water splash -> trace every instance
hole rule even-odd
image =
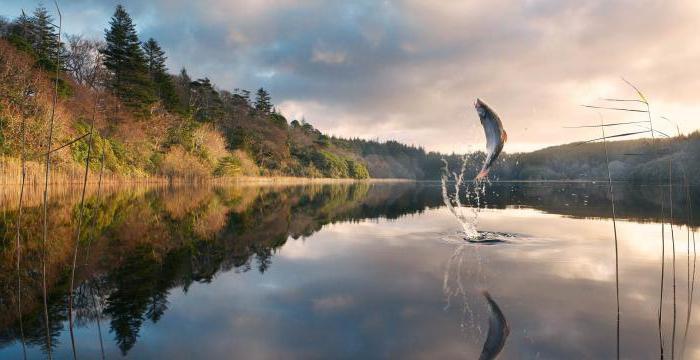
[[[477,203],[475,208],[462,205],[460,194],[464,180],[464,172],[466,168],[467,161],[466,156],[462,160],[462,166],[459,174],[455,173],[450,173],[450,169],[446,159],[442,159],[443,166],[442,170],[442,174],[440,178],[442,186],[442,200],[450,211],[455,217],[462,227],[463,234],[466,239],[476,238],[480,234],[476,230],[476,225],[478,214],[478,202],[480,201],[479,192],[477,189],[478,184],[475,182],[475,192]],[[450,174],[454,179],[455,183],[454,188],[454,196],[450,197],[447,188],[447,182],[450,181]],[[467,185],[466,191],[467,197],[467,202],[469,199],[469,186]]]
[[[464,177],[467,161],[466,154],[462,159],[462,165],[459,173],[454,172],[450,172],[448,163],[445,159],[441,159],[443,163],[441,178],[442,195],[443,201],[448,209],[455,217],[462,227],[463,235],[466,240],[478,239],[480,235],[476,228],[481,201],[481,197],[485,192],[485,182],[481,181],[475,181],[471,184],[466,184],[465,192],[468,203],[473,196],[477,206],[472,207],[462,204],[460,194],[464,181]],[[451,198],[449,194],[447,184],[451,180],[451,176],[454,181],[454,194]]]

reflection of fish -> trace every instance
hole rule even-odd
[[[507,139],[507,135],[504,129],[501,121],[499,117],[489,106],[479,99],[477,99],[475,103],[476,110],[480,118],[481,123],[484,129],[487,142],[487,156],[482,168],[478,175],[476,176],[476,180],[482,179],[487,176],[491,166],[495,162],[501,151]]]
[[[488,292],[484,290],[483,294],[487,301],[490,309],[489,328],[487,338],[484,344],[479,360],[495,359],[503,348],[510,331],[509,327],[506,321],[505,317],[496,303]]]

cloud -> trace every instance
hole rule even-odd
[[[480,147],[484,139],[472,104],[476,96],[486,100],[501,115],[510,137],[505,151],[523,150],[587,138],[596,134],[563,129],[564,125],[595,122],[598,115],[579,106],[605,96],[628,97],[635,95],[620,79],[621,75],[637,84],[651,99],[655,113],[676,120],[684,132],[700,127],[696,94],[700,93],[700,47],[695,40],[695,27],[700,18],[700,4],[692,0],[665,2],[654,0],[629,1],[510,0],[446,2],[434,3],[416,0],[377,1],[363,0],[353,2],[273,0],[206,1],[196,2],[159,0],[150,2],[125,1],[144,38],[152,36],[160,41],[169,54],[168,66],[175,71],[184,66],[195,76],[208,76],[223,88],[269,88],[275,102],[289,118],[301,113],[318,128],[337,135],[395,139],[443,151],[463,151]],[[114,7],[111,1],[76,0],[67,5],[64,12],[69,31],[91,31],[100,36]],[[28,5],[12,0],[0,6],[1,13],[12,15]],[[613,120],[630,114],[604,114],[607,119]]]
[[[327,50],[317,49],[317,48],[313,50],[312,57],[312,62],[324,63],[333,65],[336,64],[341,64],[345,62],[347,56],[344,52],[340,52]]]

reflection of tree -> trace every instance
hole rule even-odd
[[[109,274],[107,282],[112,290],[107,297],[104,313],[111,318],[111,330],[114,334],[118,346],[124,355],[133,347],[137,340],[139,331],[149,307],[157,280],[154,276],[160,267],[149,248],[145,247],[136,248],[129,257],[117,268]]]
[[[50,327],[49,325],[48,333],[50,337],[51,348],[54,349],[61,345],[58,339],[63,326],[63,322],[67,320],[67,310],[65,306],[67,297],[64,291],[63,293],[52,292],[47,299],[47,307]],[[43,311],[37,311],[30,314],[23,319],[24,331],[25,339],[28,345],[34,345],[38,346],[45,352],[47,352],[46,334],[47,332]],[[60,284],[65,291],[66,284]]]

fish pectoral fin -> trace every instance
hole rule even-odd
[[[483,169],[485,170],[481,170],[477,176],[476,175],[475,180],[481,180],[487,177],[489,172],[489,169]]]
[[[508,137],[506,132],[504,129],[501,133],[501,140],[504,144],[506,142]]]

